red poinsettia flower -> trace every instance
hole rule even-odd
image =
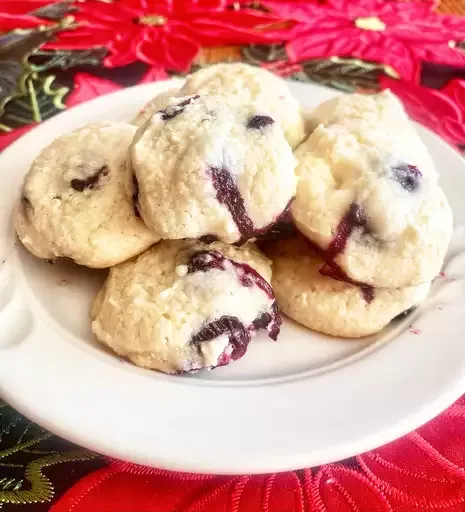
[[[462,398],[441,415],[417,431],[383,447],[360,456],[348,462],[323,465],[319,468],[278,474],[247,476],[214,476],[171,473],[111,460],[108,466],[85,477],[59,499],[50,512],[99,512],[105,510],[124,512],[130,510],[161,512],[183,511],[188,512],[307,512],[351,512],[358,511],[381,512],[463,512],[465,507],[465,400]]]
[[[48,24],[47,20],[33,14],[36,11],[51,3],[49,0],[0,0],[0,32],[2,32],[17,29],[26,29]]]
[[[75,30],[60,35],[56,43],[49,44],[47,48],[85,49],[102,46],[108,48],[109,54],[104,63],[110,67],[126,65],[138,60],[155,67],[180,71],[187,71],[202,46],[210,46],[270,42],[284,39],[287,33],[286,29],[275,27],[280,20],[271,14],[251,9],[237,10],[232,1],[226,0],[120,0],[109,3],[92,0],[77,2],[78,12],[74,13],[78,26]]]
[[[286,47],[289,58],[294,62],[315,58],[322,58],[334,56],[350,56],[389,65],[396,70],[403,79],[419,81],[421,60],[459,66],[465,66],[465,53],[454,47],[454,42],[465,40],[465,17],[443,15],[435,13],[436,2],[432,0],[329,0],[319,3],[312,1],[272,0],[264,0],[260,2],[280,17],[298,22]]]
[[[381,80],[381,88],[389,89],[401,99],[410,117],[414,119],[438,134],[451,144],[465,148],[465,80],[453,79],[441,89],[432,89],[420,86],[415,84],[384,77]]]

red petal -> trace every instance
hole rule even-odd
[[[141,43],[144,37],[144,29],[137,26],[131,26],[132,30],[125,33],[116,33],[108,45],[110,53],[104,60],[104,64],[109,67],[116,67],[130,64],[137,60],[138,57],[137,50]]]
[[[71,107],[99,96],[120,90],[121,86],[113,82],[103,79],[97,77],[87,73],[76,73],[74,77],[74,89],[68,96],[66,100],[66,106]]]
[[[1,10],[2,14],[19,15],[27,14],[46,5],[51,2],[48,0],[1,0]]]
[[[0,12],[0,31],[7,31],[17,29],[19,28],[24,29],[31,28],[35,28],[41,25],[47,25],[49,22],[34,16],[14,14],[7,14],[3,12]]]
[[[148,64],[157,67],[161,67],[166,69],[187,72],[190,68],[193,60],[200,50],[200,45],[194,40],[181,34],[176,32],[176,28],[169,24],[173,32],[166,30],[162,31],[156,29],[147,34],[151,36],[150,38],[145,38],[138,48],[137,57]],[[156,39],[157,35],[160,38]]]
[[[369,47],[372,38],[372,34],[362,34],[359,38],[357,29],[349,28],[351,29],[337,30],[329,29],[325,30],[311,29],[307,32],[303,33],[286,44],[286,48],[289,58],[293,62],[298,62],[309,59],[330,57],[335,55],[342,56],[348,56],[356,54],[363,55],[363,49],[368,45]],[[354,31],[358,36],[353,37]]]
[[[127,0],[123,2],[111,3],[95,1],[87,1],[78,4],[79,10],[75,16],[77,20],[92,20],[109,25],[116,22],[125,21],[130,22],[134,17],[138,17],[144,14],[144,10],[130,5]]]
[[[263,16],[259,16],[245,12],[241,12],[241,17],[234,16],[232,19],[229,13],[215,13],[208,16],[197,17],[186,23],[182,23],[182,31],[191,33],[200,44],[205,46],[255,43],[288,40],[292,34],[292,27],[284,26],[280,28],[276,27],[277,21],[276,17]]]
[[[441,90],[437,90],[423,87],[407,82],[396,80],[382,76],[381,83],[382,88],[389,88],[401,99],[409,115],[414,119],[437,133],[450,143],[457,145],[465,145],[465,103],[457,100],[456,93],[465,87],[465,81],[459,80]],[[453,90],[455,94],[451,94]]]
[[[106,30],[97,30],[84,26],[76,30],[68,31],[60,33],[57,39],[46,44],[46,49],[65,49],[72,50],[89,49],[99,47],[107,46],[109,42],[114,37],[114,32]]]
[[[294,20],[307,24],[313,25],[317,24],[319,19],[322,18],[329,17],[332,12],[323,6],[310,1],[306,2],[297,2],[286,0],[264,0],[260,3],[273,13],[283,19]],[[346,11],[341,11],[339,12],[343,13]]]

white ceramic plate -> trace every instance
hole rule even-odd
[[[128,120],[150,97],[175,85],[170,81],[136,87],[90,101],[53,118],[20,139],[0,156],[0,395],[13,406],[40,425],[80,445],[111,456],[151,466],[196,472],[227,473],[252,473],[294,469],[335,461],[376,447],[410,431],[433,417],[465,392],[465,344],[463,336],[465,313],[465,232],[459,229],[465,222],[465,176],[463,160],[434,134],[418,128],[441,173],[441,180],[455,214],[457,232],[445,264],[445,277],[437,279],[428,301],[408,319],[391,326],[380,335],[359,342],[324,337],[286,319],[279,342],[274,343],[263,335],[254,340],[244,358],[225,368],[186,377],[169,376],[140,369],[108,352],[91,337],[88,306],[106,274],[65,264],[50,265],[35,259],[16,244],[11,225],[12,208],[19,195],[21,181],[35,155],[55,138],[82,125],[103,119]],[[291,83],[290,88],[303,105],[311,107],[336,93],[322,87]]]

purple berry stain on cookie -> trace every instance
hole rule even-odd
[[[211,167],[207,170],[212,179],[212,183],[216,193],[216,199],[227,207],[241,235],[240,239],[236,245],[242,245],[254,236],[258,236],[265,235],[277,223],[287,218],[294,198],[290,200],[281,214],[268,225],[262,228],[256,228],[248,214],[244,201],[237,185],[235,178],[226,168]]]
[[[282,213],[275,218],[271,223],[255,232],[255,235],[259,241],[264,241],[280,239],[290,236],[295,233],[296,229],[291,214],[291,206],[295,198],[292,198],[288,203]]]
[[[415,166],[406,164],[402,164],[391,168],[391,175],[392,179],[401,185],[405,190],[409,192],[413,192],[418,189],[422,175],[418,168]]]
[[[255,270],[247,264],[237,262],[227,258],[217,251],[206,250],[195,253],[188,262],[188,274],[196,272],[207,272],[213,270],[225,271],[229,265],[235,270],[238,279],[243,286],[248,287],[258,286],[273,302],[268,311],[262,311],[250,326],[245,326],[238,318],[226,315],[207,323],[196,333],[192,337],[190,342],[199,346],[201,342],[210,341],[225,333],[229,334],[229,348],[219,357],[218,366],[228,364],[230,359],[237,360],[245,354],[253,332],[262,329],[267,329],[271,339],[276,340],[279,334],[282,320],[274,298],[274,293],[269,283]]]
[[[334,236],[325,253],[327,259],[333,259],[344,251],[348,240],[354,229],[366,226],[366,220],[364,212],[361,206],[354,203],[349,206],[349,211],[344,216],[337,227]]]
[[[82,192],[87,189],[92,190],[98,187],[99,182],[102,177],[108,176],[109,172],[108,167],[104,166],[88,177],[84,179],[73,179],[70,184],[73,189],[79,192]]]
[[[199,271],[206,272],[213,269],[222,270],[226,270],[226,265],[229,264],[235,269],[237,276],[241,284],[246,287],[258,286],[270,299],[274,299],[274,293],[269,283],[254,269],[250,266],[244,263],[240,263],[225,257],[219,251],[211,250],[196,252],[188,262],[188,274]]]
[[[206,234],[208,235],[201,236],[199,240],[204,243],[208,245],[218,241],[218,239],[216,235]]]
[[[274,124],[275,121],[271,117],[263,115],[257,115],[251,118],[250,118],[247,124],[247,128],[250,129],[258,129],[258,130],[270,125]]]
[[[179,105],[170,106],[163,110],[158,111],[157,113],[161,114],[161,118],[165,121],[170,120],[174,118],[183,112],[185,107],[190,104],[196,100],[201,96],[196,95],[178,104]]]
[[[230,213],[244,241],[252,237],[255,231],[253,223],[247,213],[244,201],[239,190],[235,179],[226,168],[210,167],[209,172],[212,178],[212,182],[216,192],[216,197],[218,201],[226,206]]]
[[[191,337],[190,342],[200,349],[200,344],[204,342],[208,342],[213,340],[224,334],[228,335],[229,344],[232,349],[230,356],[231,360],[236,360],[242,357],[246,351],[251,338],[251,331],[236,317],[224,315],[217,319],[204,325]]]
[[[335,262],[331,262],[324,265],[319,271],[320,274],[338,281],[344,282],[355,286],[359,288],[365,301],[369,304],[374,300],[375,296],[375,288],[369,285],[352,280]]]

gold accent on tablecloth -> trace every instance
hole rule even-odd
[[[447,14],[464,15],[465,17],[465,0],[442,0],[438,8],[438,12],[447,13]]]

